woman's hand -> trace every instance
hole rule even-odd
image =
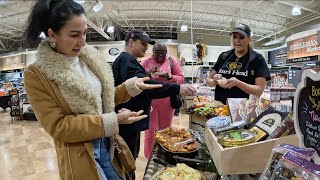
[[[151,68],[150,71],[147,72],[147,75],[150,77],[154,78],[155,75],[157,71],[158,73],[160,69],[158,69],[160,68],[155,66]]]
[[[147,81],[151,79],[149,77],[145,77],[143,78],[138,78],[136,81],[136,85],[139,89],[143,90],[150,89],[154,89],[163,87],[163,85],[161,84],[145,84],[144,81]]]
[[[149,72],[151,74],[156,73],[154,72],[159,72],[160,69],[158,69],[160,68],[155,66],[151,68]]]
[[[210,77],[207,77],[206,81],[206,85],[210,87],[216,86],[218,84],[217,80],[221,79],[222,77],[222,75],[220,74],[216,74],[218,73],[214,70],[212,70],[209,76]]]
[[[148,116],[146,115],[141,115],[143,112],[143,110],[141,110],[137,112],[131,111],[127,109],[123,108],[122,109],[118,111],[117,117],[118,121],[118,124],[131,124],[135,122],[139,121],[146,118]]]
[[[167,80],[172,79],[172,75],[166,72],[165,72],[163,73],[162,73],[158,75],[159,77],[167,79]]]
[[[180,87],[180,95],[188,96],[192,96],[196,93],[196,89],[193,85],[189,84],[181,84]]]
[[[222,79],[222,75],[220,74],[215,74],[213,77],[213,81],[215,81],[217,85],[217,79],[218,80]]]
[[[239,80],[237,78],[233,77],[229,79],[227,79],[227,83],[224,85],[221,84],[220,86],[223,88],[231,89],[232,88],[238,86]]]

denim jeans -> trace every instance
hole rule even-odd
[[[122,179],[115,170],[113,166],[112,165],[109,152],[109,140],[106,136],[105,138],[96,139],[92,141],[94,148],[94,157],[96,161],[97,168],[100,174],[100,175],[103,179],[104,180],[122,180]]]

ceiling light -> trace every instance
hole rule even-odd
[[[107,30],[108,33],[113,33],[114,31],[114,26],[109,26]]]
[[[182,25],[181,28],[182,33],[183,32],[187,32],[188,30],[188,26],[186,25]]]
[[[46,36],[44,32],[42,32],[39,34],[39,38],[44,39],[46,38]]]
[[[297,7],[293,7],[292,11],[292,15],[295,16],[301,15],[301,8]]]
[[[102,2],[100,1],[93,7],[93,11],[96,12],[100,11],[103,7],[104,6]]]
[[[74,0],[74,2],[77,2],[78,4],[82,4],[86,1],[84,0]]]

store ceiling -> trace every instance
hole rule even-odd
[[[100,12],[94,13],[92,9],[96,2],[95,0],[85,0],[85,3],[82,4],[87,11],[87,15],[89,19],[89,23],[88,41],[117,40],[124,39],[123,35],[132,28],[141,29],[145,31],[154,38],[171,38],[176,39],[182,25],[186,25],[190,28],[192,23],[192,28],[193,34],[197,35],[229,36],[231,22],[248,24],[252,28],[253,34],[253,41],[258,42],[269,38],[273,38],[278,34],[317,19],[320,19],[320,0],[302,0],[298,1],[288,0],[266,0],[256,1],[252,0],[232,1],[210,0],[212,1],[182,1],[178,0],[166,1],[130,1],[126,0],[103,1],[104,7]],[[26,0],[0,0],[0,49],[9,50],[21,45],[21,36],[25,28],[27,18],[34,1]],[[301,7],[302,14],[298,16],[291,15],[291,11],[294,6]],[[115,33],[111,34],[107,33],[107,27],[111,25],[115,26]]]

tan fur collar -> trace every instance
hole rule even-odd
[[[88,83],[71,71],[69,68],[71,58],[65,56],[52,50],[47,39],[39,45],[38,50],[36,56],[35,64],[39,66],[41,71],[48,79],[53,81],[57,84],[64,96],[72,111],[78,113],[96,114],[99,106],[101,106],[96,98],[96,92],[90,90]],[[111,68],[106,59],[102,56],[100,52],[93,47],[87,45],[82,48],[79,57],[80,60],[85,62],[91,71],[97,76],[101,83],[102,87],[102,104],[104,113],[110,112],[114,110],[114,90],[115,92],[113,74]]]

